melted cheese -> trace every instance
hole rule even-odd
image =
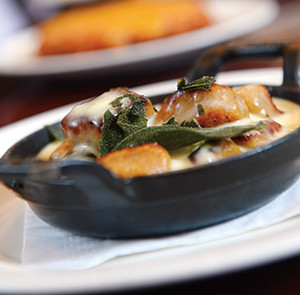
[[[36,157],[39,160],[44,161],[48,161],[53,153],[62,143],[60,141],[56,140],[48,144],[42,149],[40,151]]]
[[[273,98],[274,102],[279,109],[283,111],[283,114],[278,115],[274,117],[273,116],[273,120],[284,126],[285,126],[289,133],[296,129],[300,126],[300,106],[297,104],[291,101],[283,99],[277,98]]]
[[[187,155],[183,155],[179,157],[172,157],[171,160],[171,165],[170,169],[171,171],[175,171],[184,169],[189,168],[194,166],[192,162],[190,160]]]
[[[87,117],[91,121],[98,121],[100,117],[103,117],[103,114],[109,109],[113,114],[116,113],[116,109],[110,103],[117,98],[122,96],[125,93],[117,90],[111,90],[113,91],[106,92],[95,98],[86,102],[77,105],[73,108],[69,114],[70,118]],[[122,108],[124,108],[132,103],[128,97],[124,97],[121,101],[122,105]]]

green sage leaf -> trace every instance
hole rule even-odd
[[[104,124],[102,128],[102,135],[99,143],[100,155],[103,156],[112,151],[117,144],[124,138],[130,134],[134,132],[147,126],[147,120],[145,117],[146,110],[143,106],[147,103],[134,94],[127,93],[122,96],[117,98],[110,103],[114,108],[118,108],[122,107],[122,99],[127,97],[131,100],[132,104],[130,107],[126,107],[115,117],[111,111],[107,110],[104,115]]]
[[[117,123],[117,120],[111,112],[112,111],[108,110],[104,113],[104,124],[102,128],[102,135],[100,139],[99,144],[100,152],[101,156],[105,155],[113,150],[114,147],[122,140],[123,136],[123,131]]]
[[[216,80],[214,77],[208,76],[203,76],[203,77],[193,81],[189,83],[186,83],[185,79],[183,78],[180,79],[177,84],[177,89],[179,90],[188,91],[203,90],[207,90],[211,88],[212,84],[216,82]]]
[[[202,147],[207,141],[206,140],[202,140],[200,141],[199,141],[187,146],[185,146],[176,150],[170,152],[172,155],[173,156],[188,155],[188,156],[192,154],[194,152]]]
[[[131,109],[127,107],[122,111],[118,117],[117,121],[117,125],[122,129],[124,133],[123,135],[124,137],[138,130],[147,126],[147,120],[145,117],[145,111],[146,111],[143,105],[134,104],[132,108]]]
[[[64,135],[62,131],[60,122],[58,122],[53,124],[45,126],[46,129],[50,137],[51,141],[58,140],[63,142],[65,139]]]
[[[172,118],[167,121],[168,122],[161,124],[164,125],[169,125],[176,126],[180,125],[176,122],[175,117],[172,117]]]
[[[144,128],[137,131],[131,134],[118,143],[114,149],[117,150],[140,145],[147,143],[156,142],[166,148],[170,152],[172,152],[205,140],[205,141],[216,140],[238,136],[245,132],[256,129],[257,130],[264,128],[265,124],[261,122],[255,125],[233,126],[228,127],[206,128],[191,128],[171,125],[155,126]]]
[[[185,120],[179,125],[182,127],[197,128],[201,128],[201,127],[195,119],[193,119],[189,121]]]

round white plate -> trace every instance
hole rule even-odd
[[[268,24],[275,19],[279,12],[279,6],[275,0],[245,0],[241,1],[233,0],[205,0],[205,5],[208,14],[212,20],[213,24],[205,28],[170,37],[117,48],[94,51],[83,53],[70,54],[42,57],[36,56],[36,52],[39,45],[39,35],[35,27],[22,31],[12,36],[0,45],[0,74],[11,76],[21,75],[26,76],[41,75],[70,74],[85,71],[97,70],[97,72],[106,73],[120,68],[132,70],[134,66],[147,65],[161,65],[163,59],[165,61],[171,57],[175,57],[206,48],[206,47],[232,39],[256,30]]]
[[[275,225],[232,237],[192,246],[188,246],[117,258],[91,269],[66,271],[37,270],[21,264],[23,226],[24,202],[14,197],[13,193],[0,185],[0,293],[21,293],[40,294],[52,292],[56,293],[78,291],[86,292],[91,291],[103,292],[110,290],[125,290],[129,288],[153,286],[160,284],[176,282],[194,278],[202,278],[262,264],[294,255],[300,253],[300,216]],[[48,124],[58,120],[70,109],[69,105],[15,123],[0,129],[0,156],[9,146],[22,137]],[[218,83],[262,83],[274,85],[282,84],[282,71],[278,69],[263,69],[259,70],[240,71],[223,73],[217,76]],[[176,87],[176,81],[168,81],[141,87],[135,90],[146,95],[156,94],[160,92],[171,91]]]

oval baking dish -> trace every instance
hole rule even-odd
[[[207,165],[158,175],[139,177],[131,179],[120,179],[101,166],[93,162],[69,160],[41,163],[32,159],[51,140],[46,129],[44,128],[25,138],[10,148],[2,158],[0,166],[0,179],[28,203],[37,216],[49,224],[77,234],[102,238],[136,238],[171,234],[207,226],[235,218],[263,206],[289,187],[298,179],[300,171],[300,128],[286,136],[269,144],[242,154]],[[232,58],[266,56],[282,56],[284,60],[284,81],[281,87],[266,86],[272,95],[290,100],[300,104],[300,93],[298,83],[298,70],[300,52],[296,45],[274,44],[247,46],[230,48],[218,47],[205,53],[187,78],[191,80],[204,75],[215,75],[222,65]],[[157,102],[158,98],[152,98]]]

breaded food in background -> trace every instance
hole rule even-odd
[[[41,40],[41,46],[39,51],[39,55],[50,55],[71,53],[102,49],[142,42],[174,35],[201,28],[208,25],[209,21],[200,2],[195,0],[121,0],[117,1],[109,0],[73,8],[59,13],[55,16],[39,25]]]

